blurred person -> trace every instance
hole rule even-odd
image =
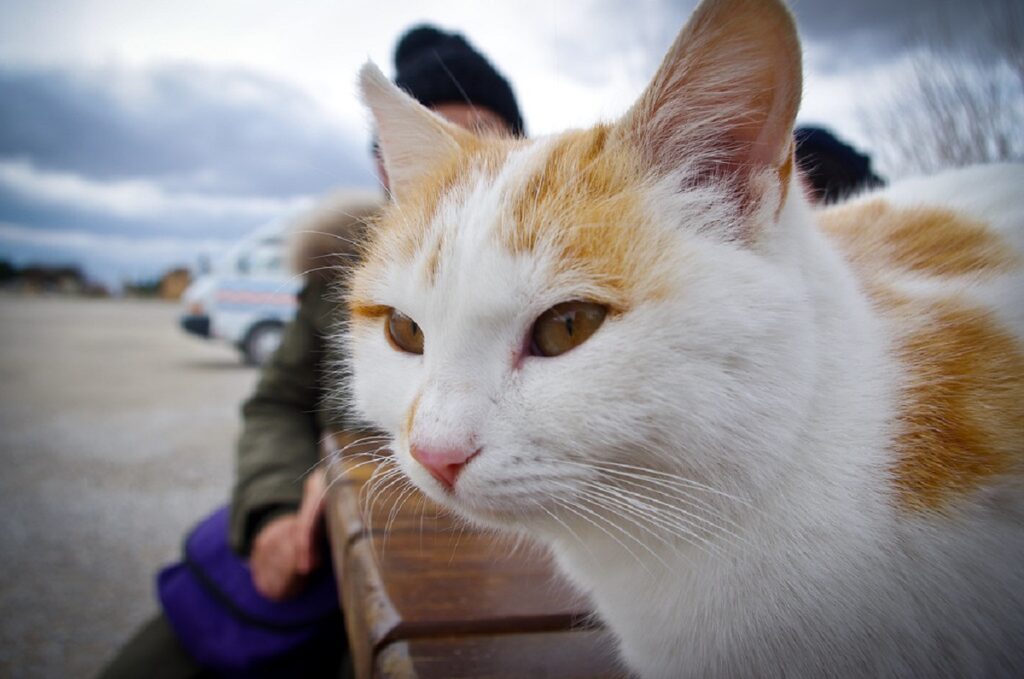
[[[263,370],[254,393],[242,406],[243,430],[237,447],[236,478],[230,505],[202,521],[186,540],[184,561],[161,571],[157,583],[163,610],[139,629],[100,675],[104,679],[132,677],[210,677],[223,675],[253,677],[336,676],[349,654],[322,527],[324,476],[317,468],[321,437],[328,432],[352,428],[356,423],[341,419],[330,420],[320,406],[327,380],[325,336],[344,313],[342,306],[325,298],[327,288],[347,259],[355,256],[362,227],[379,205],[328,203],[299,226],[311,232],[299,244],[299,270],[309,272],[295,319],[287,326],[280,346]],[[418,100],[455,124],[483,133],[524,135],[524,125],[514,94],[506,79],[460,35],[424,25],[411,29],[399,41],[394,56],[397,84]],[[377,172],[385,190],[388,180],[375,145]]]

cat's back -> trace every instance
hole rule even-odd
[[[998,163],[954,169],[930,176],[913,177],[901,180],[875,194],[897,207],[908,208],[924,206],[949,210],[965,218],[980,221],[990,230],[1001,235],[1006,245],[1021,253],[1024,247],[1024,163]]]
[[[970,503],[993,488],[1018,485],[1024,474],[1024,169],[1024,165],[1003,164],[965,168],[930,177],[910,179],[819,212],[818,224],[848,262],[891,338],[891,349],[899,369],[892,377],[899,383],[896,403],[893,474],[902,507],[912,510],[944,510]],[[1015,505],[1024,506],[1024,499],[1018,495]]]
[[[819,226],[847,260],[879,311],[893,320],[911,320],[916,310],[941,304],[955,304],[989,312],[993,321],[1021,339],[1024,331],[1024,164],[991,164],[958,169],[932,176],[909,178],[880,191],[871,192],[847,202],[822,209],[817,213]]]
[[[957,169],[932,176],[904,179],[885,189],[871,192],[846,202],[824,208],[818,212],[818,223],[860,274],[871,282],[881,278],[890,281],[917,279],[954,287],[1008,275],[1021,274],[1024,266],[1024,164],[994,164]]]
[[[892,390],[881,405],[891,426],[881,478],[894,502],[888,528],[894,592],[912,592],[915,620],[941,621],[944,636],[913,642],[926,651],[919,662],[939,658],[935,668],[951,676],[1014,676],[1024,660],[1020,652],[1024,625],[1024,425],[1024,165],[998,165],[963,169],[928,178],[916,178],[818,212],[818,224],[848,263],[886,337],[889,355],[885,377]],[[944,655],[952,645],[942,639],[958,639],[962,648],[986,649],[977,656]],[[914,633],[910,628],[891,635],[908,642]]]

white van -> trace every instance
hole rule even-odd
[[[358,190],[342,189],[326,197],[311,209],[293,214],[262,227],[235,245],[194,281],[182,295],[184,308],[180,323],[184,330],[197,336],[228,341],[238,347],[247,363],[260,366],[273,354],[280,342],[285,325],[293,318],[297,310],[297,296],[304,283],[303,273],[311,276],[353,254],[354,229],[380,207],[379,194]]]
[[[285,325],[295,314],[297,307],[297,295],[303,284],[302,277],[289,272],[287,257],[288,221],[281,220],[263,227],[234,246],[207,271],[201,274],[185,291],[182,298],[184,309],[180,324],[184,330],[200,337],[224,340],[234,344],[242,353],[247,363],[259,366],[277,349]]]

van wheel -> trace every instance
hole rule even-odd
[[[263,365],[272,355],[276,350],[282,340],[284,325],[278,322],[266,321],[254,326],[249,332],[241,345],[242,353],[247,364],[257,366]]]

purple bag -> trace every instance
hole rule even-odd
[[[282,602],[269,601],[255,589],[248,563],[233,552],[227,542],[228,528],[228,508],[222,507],[197,525],[185,541],[183,561],[164,568],[157,576],[158,595],[164,611],[184,648],[199,665],[231,675],[246,676],[260,665],[296,650],[313,640],[328,627],[335,629],[339,615],[339,600],[332,568],[326,567],[319,570],[298,596]],[[345,644],[343,636],[337,643]]]

